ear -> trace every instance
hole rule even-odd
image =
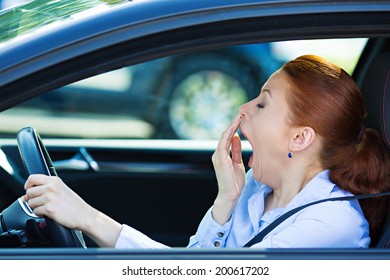
[[[309,147],[314,141],[316,137],[316,134],[314,130],[310,127],[299,127],[301,128],[297,128],[294,132],[295,132],[291,140],[290,141],[290,151],[293,152],[298,152],[303,150]]]

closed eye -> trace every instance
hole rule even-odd
[[[259,103],[256,105],[258,108],[263,109],[264,107],[264,103],[260,102],[262,103]]]

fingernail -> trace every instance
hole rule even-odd
[[[244,117],[241,113],[240,118],[240,127],[243,123],[244,121]]]

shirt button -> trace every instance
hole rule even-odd
[[[215,247],[219,247],[220,246],[220,242],[216,241],[215,240],[214,245]]]
[[[220,231],[217,235],[219,236],[217,237],[221,237],[220,238],[224,236],[225,235],[221,232]]]

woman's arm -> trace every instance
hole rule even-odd
[[[37,216],[46,216],[52,219],[58,223],[70,229],[75,229],[80,230],[93,239],[100,247],[114,247],[122,229],[122,225],[94,208],[88,204],[65,184],[59,177],[42,175],[31,175],[25,183],[26,194],[24,198]]]

